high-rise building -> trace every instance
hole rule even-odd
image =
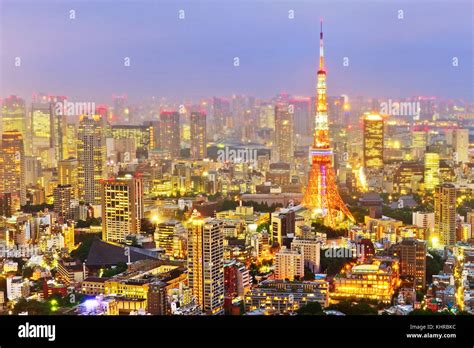
[[[60,185],[70,185],[72,186],[75,197],[78,197],[78,160],[75,158],[70,158],[68,159],[62,160],[58,162],[58,180]]]
[[[81,116],[78,129],[77,154],[78,152],[78,181],[79,199],[92,204],[100,204],[101,200],[100,194],[101,190],[100,180],[106,176],[106,140],[104,132],[104,123],[100,115],[93,116]]]
[[[295,250],[287,249],[284,245],[277,254],[276,252],[275,261],[275,279],[280,279],[284,280],[287,279],[291,281],[295,280],[295,278],[300,278],[304,277],[304,250],[302,249]]]
[[[430,153],[426,152],[424,158],[424,186],[425,190],[431,191],[435,189],[436,186],[440,184],[439,171],[439,167],[440,159],[438,153]]]
[[[328,99],[328,116],[334,125],[344,125],[346,124],[344,116],[344,110],[345,98],[342,96],[329,96]]]
[[[160,139],[161,149],[169,153],[172,158],[176,158],[180,157],[180,120],[179,113],[174,111],[162,111],[160,114]]]
[[[288,235],[292,236],[295,232],[295,212],[291,209],[282,209],[282,210],[275,212],[271,214],[271,239],[273,244],[277,244],[277,242],[280,247],[284,244],[284,240]]]
[[[102,211],[102,228],[103,240],[115,242],[124,242],[127,235],[140,233],[140,221],[143,217],[143,184],[142,179],[138,176],[129,175],[101,181]]]
[[[424,289],[426,285],[426,260],[427,246],[426,241],[414,239],[415,238],[406,238],[401,241],[399,248],[400,266],[400,275],[412,277],[416,289]]]
[[[53,138],[54,130],[54,108],[52,103],[46,102],[42,103],[32,103],[31,109],[30,126],[31,130],[32,150],[33,155],[41,157],[43,165],[50,167],[54,158],[54,142]]]
[[[318,273],[320,270],[320,254],[322,239],[320,238],[305,238],[295,237],[291,244],[291,250],[298,250],[302,252],[304,261],[304,265],[313,273]]]
[[[368,170],[379,170],[383,169],[383,159],[384,137],[384,122],[382,117],[377,114],[366,114],[363,119],[363,139],[364,161],[364,167]]]
[[[226,128],[229,124],[231,117],[230,103],[228,99],[217,97],[213,97],[213,129],[216,134],[223,134]]]
[[[311,134],[312,125],[311,112],[311,98],[307,97],[296,97],[289,100],[289,109],[293,114],[294,133],[301,135],[307,136]]]
[[[176,243],[176,238],[180,238],[178,237],[185,234],[185,229],[183,225],[178,221],[173,220],[169,220],[161,223],[158,223],[155,230],[154,239],[157,247],[163,249],[168,256],[173,256],[179,254],[179,250],[176,250],[177,245],[179,249],[179,243]]]
[[[438,186],[435,189],[434,205],[435,221],[435,232],[443,245],[451,246],[456,243],[456,190],[454,185],[446,183]]]
[[[277,103],[275,107],[275,142],[276,150],[278,154],[279,162],[291,163],[293,161],[294,153],[294,128],[293,117],[294,113],[289,113],[289,105],[286,103]]]
[[[192,158],[197,159],[202,159],[207,156],[206,141],[206,114],[203,112],[191,112],[191,130],[190,128],[191,135],[190,143],[191,143],[190,153]]]
[[[25,168],[25,159],[23,137],[19,131],[8,131],[3,133],[1,141],[0,164],[0,191],[2,194],[9,193],[10,195],[12,211],[13,210],[19,209],[21,205],[26,205]]]
[[[453,144],[454,158],[455,162],[459,163],[460,162],[465,163],[469,163],[469,129],[455,129],[453,132]]]
[[[196,301],[202,308],[203,312],[210,315],[219,314],[223,314],[224,296],[224,225],[222,221],[210,218],[206,219],[194,217],[188,232],[188,276],[189,286]]]
[[[25,102],[22,98],[13,95],[5,98],[2,104],[1,110],[0,127],[1,133],[5,132],[14,131],[18,131],[22,135],[23,139],[27,139],[29,135],[26,115]],[[27,147],[25,145],[25,151],[28,155]]]
[[[74,188],[70,185],[59,185],[53,190],[54,206],[54,212],[58,214],[60,220],[63,222],[70,219],[73,219],[73,211],[71,207],[71,204],[74,198]]]

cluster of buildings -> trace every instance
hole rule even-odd
[[[474,103],[423,97],[389,100],[327,96],[321,33],[321,50],[317,97],[299,97],[282,93],[268,100],[238,95],[203,99],[195,103],[179,104],[155,99],[134,106],[123,96],[115,96],[111,106],[69,101],[65,96],[34,95],[30,105],[17,95],[0,100],[0,260],[5,286],[0,288],[0,308],[11,311],[20,299],[44,301],[54,295],[78,294],[82,301],[68,309],[57,309],[69,314],[94,315],[147,315],[293,314],[308,303],[317,302],[324,308],[345,301],[364,301],[393,307],[388,313],[408,313],[408,308],[473,312],[474,213],[470,208],[474,179],[469,133],[474,120]],[[439,274],[427,276],[427,262],[437,256],[443,263]]]

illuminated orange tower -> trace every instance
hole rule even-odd
[[[321,20],[320,45],[320,54],[319,69],[317,73],[317,93],[316,108],[315,125],[313,145],[311,149],[312,165],[310,173],[309,180],[303,200],[302,205],[312,210],[314,215],[324,218],[324,224],[332,227],[336,227],[337,222],[342,220],[345,214],[353,223],[355,220],[338,193],[332,161],[333,151],[330,146],[326,96],[326,72],[324,66],[323,33]]]

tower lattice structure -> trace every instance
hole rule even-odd
[[[314,136],[311,152],[312,164],[310,172],[308,185],[303,200],[302,205],[312,210],[314,214],[318,215],[324,218],[324,223],[331,227],[336,227],[337,221],[342,220],[344,215],[354,222],[355,220],[343,201],[339,194],[335,179],[334,170],[332,164],[333,150],[330,146],[326,96],[326,73],[324,65],[323,32],[321,21],[320,42],[320,50],[319,69],[317,73],[317,87],[316,110]]]

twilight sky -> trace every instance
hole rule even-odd
[[[474,99],[473,86],[474,17],[472,0],[411,0],[407,1],[355,0],[191,0],[187,1],[107,0],[0,0],[0,97],[16,94],[29,99],[34,91],[69,96],[72,100],[109,102],[113,94],[127,93],[132,101],[151,96],[166,97],[178,100],[221,95],[240,94],[268,97],[282,91],[298,95],[314,95],[318,52],[319,19],[323,17],[329,95],[347,94],[351,96],[397,97],[421,95]],[[459,67],[452,67],[452,57],[458,57]],[[76,20],[69,19],[70,9],[75,10]],[[21,57],[21,67],[15,67],[15,57]],[[130,57],[130,67],[124,67],[124,57]],[[240,66],[234,68],[234,57],[240,57]],[[349,66],[343,67],[343,57],[349,57]],[[178,18],[179,10],[184,10],[185,20]],[[398,10],[403,10],[404,19],[398,19]],[[288,19],[290,10],[294,10],[294,19]]]

